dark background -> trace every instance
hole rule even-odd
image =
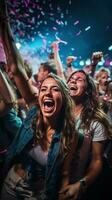
[[[45,59],[47,55],[50,51],[50,45],[57,37],[67,42],[67,44],[60,44],[60,54],[63,61],[64,62],[67,55],[73,55],[77,56],[77,62],[90,58],[93,51],[103,51],[104,55],[104,59],[106,60],[107,64],[111,61],[112,57],[112,51],[108,51],[108,47],[112,45],[112,0],[20,0],[8,0],[8,7],[12,29],[16,37],[16,41],[22,45],[20,49],[24,55],[31,54],[31,57],[37,57],[43,59]],[[86,28],[90,26],[90,30],[86,31]]]

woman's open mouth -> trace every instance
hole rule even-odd
[[[53,99],[45,99],[44,102],[44,111],[46,112],[50,112],[54,110],[55,103]]]
[[[70,88],[69,86],[70,90],[77,90],[77,87],[75,86],[70,86]]]

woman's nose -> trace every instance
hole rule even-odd
[[[49,87],[46,91],[46,95],[51,95],[51,89]]]
[[[76,85],[77,80],[76,79],[72,79],[71,82],[71,83],[75,83]]]

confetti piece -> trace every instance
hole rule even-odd
[[[79,36],[80,35],[82,31],[80,30],[77,34],[76,32],[76,36]]]
[[[78,20],[74,22],[74,26],[75,25],[79,24],[79,20]]]
[[[53,30],[57,30],[57,28],[55,27],[53,27]]]
[[[22,1],[16,0],[7,0],[11,25],[14,34],[17,41],[23,44],[21,51],[23,50],[26,55],[31,58],[32,56],[41,59],[46,56],[45,54],[45,48],[47,53],[51,51],[49,47],[52,41],[56,40],[60,43],[66,44],[68,48],[65,49],[65,53],[62,49],[62,53],[61,57],[64,58],[66,53],[67,53],[67,49],[71,52],[77,51],[77,45],[81,50],[81,41],[83,44],[82,37],[77,37],[81,35],[84,36],[85,32],[90,30],[93,26],[90,15],[89,22],[91,22],[91,26],[86,25],[88,21],[84,21],[82,17],[83,13],[78,13],[78,10],[75,10],[78,4],[78,3],[72,0],[64,1],[63,5],[61,1],[57,1],[47,0],[21,0]],[[104,26],[104,32],[111,32],[112,27],[109,21]],[[38,41],[36,47],[31,51],[31,44],[35,44],[37,38]],[[40,48],[39,44],[40,40],[42,42],[42,46]],[[74,44],[76,45],[74,50],[73,45]],[[92,31],[88,32],[92,35]],[[111,41],[107,44],[111,45]],[[95,33],[95,27],[93,30]],[[77,43],[77,38],[78,40],[79,43]],[[107,46],[107,51],[109,52]],[[41,52],[44,52],[42,55]],[[97,25],[97,20],[96,23]],[[97,33],[97,28],[96,31]],[[103,36],[103,31],[102,34]]]
[[[91,26],[89,26],[85,28],[85,31],[89,31],[87,30],[91,29]]]

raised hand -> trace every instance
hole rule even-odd
[[[54,41],[51,45],[51,46],[54,51],[57,50],[58,50],[58,46],[59,42],[58,41]]]
[[[101,60],[103,57],[103,53],[99,51],[98,52],[94,52],[92,55],[92,59],[91,57],[93,63],[97,64],[100,60],[101,62]]]

